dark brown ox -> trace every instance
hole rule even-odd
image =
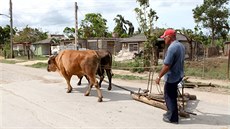
[[[112,68],[112,55],[109,51],[105,50],[96,50],[97,53],[100,58],[100,64],[97,70],[97,74],[100,76],[99,87],[101,87],[101,84],[104,79],[104,74],[106,70],[106,73],[109,81],[109,85],[108,90],[111,90],[112,88],[111,83],[113,74],[112,73],[111,66]],[[83,77],[79,77],[80,81],[79,79],[78,85],[81,85],[81,81]]]
[[[67,83],[68,87],[67,93],[69,93],[72,91],[72,87],[70,84],[71,77],[74,75],[77,75],[78,77],[87,76],[87,77],[89,80],[89,87],[87,91],[85,92],[85,96],[88,96],[90,93],[92,87],[95,86],[97,90],[99,100],[98,98],[99,103],[100,102],[102,101],[102,94],[97,81],[96,78],[96,72],[98,68],[99,62],[100,64],[100,59],[96,52],[92,50],[79,51],[75,50],[63,50],[65,51],[61,51],[57,56],[51,56],[48,61],[48,65],[47,69],[49,73],[51,71],[53,72],[58,71],[65,79]]]

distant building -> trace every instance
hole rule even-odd
[[[120,40],[120,42],[122,45],[122,49],[123,51],[127,51],[135,53],[139,53],[139,52],[143,51],[144,47],[144,42],[148,41],[147,40],[146,36],[143,34],[138,34],[140,35],[136,35],[129,38],[124,38]],[[160,38],[158,38],[158,42],[156,44],[158,49],[157,50],[158,58],[163,58],[167,49],[167,46],[165,46],[164,40]],[[186,51],[186,57],[188,58],[191,52],[190,45],[187,40],[185,36],[181,34],[177,33],[176,37],[178,41],[179,41],[184,44]],[[199,44],[200,45],[195,45],[197,44],[193,42],[192,45],[193,53],[196,53],[202,49],[200,48],[204,48]]]
[[[230,49],[230,41],[226,41],[224,44],[224,55],[227,55],[225,56],[229,55]]]
[[[62,34],[52,34],[48,35],[48,38],[55,38],[60,39],[64,39],[66,37]]]
[[[136,35],[129,38],[122,38],[120,41],[120,42],[122,45],[122,50],[131,52],[135,52],[138,53],[144,49],[144,42],[148,40],[147,39],[145,35],[143,34],[138,34],[140,35]]]
[[[13,44],[14,56],[25,56],[29,53],[27,52],[30,52],[31,42],[16,42]]]
[[[36,43],[32,43],[33,47],[33,53],[36,55],[51,55],[51,47],[54,43],[52,40],[52,38],[48,38],[48,39],[43,40],[35,42]]]

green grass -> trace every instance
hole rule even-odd
[[[211,58],[213,59],[208,59],[205,61],[205,65],[204,74],[203,71],[203,63],[202,61],[198,62],[192,61],[186,61],[185,64],[185,75],[187,76],[191,76],[202,77],[206,79],[219,79],[223,80],[227,79],[227,59],[223,59],[217,58],[219,59]],[[132,72],[136,72],[140,73],[145,71],[144,70],[142,60],[138,59],[134,60],[126,61],[119,62],[113,61],[112,68],[115,69],[128,70]],[[28,61],[27,57],[16,57],[17,60],[5,59],[0,60],[1,63],[15,64],[16,63]],[[118,78],[130,80],[142,80],[145,78],[129,75],[114,75],[114,78]],[[47,63],[41,63],[41,62],[29,66],[29,67],[40,68],[45,68],[47,67]],[[47,60],[48,57],[41,56],[37,56],[30,60]],[[162,66],[163,65],[161,65],[154,67],[156,68],[156,72],[158,72],[161,70]]]
[[[25,66],[36,68],[46,68],[47,67],[47,63],[38,62],[38,63],[31,65],[27,65]]]
[[[205,62],[204,73],[203,70],[203,62],[191,62],[193,63],[189,62],[185,63],[185,75],[188,76],[192,76],[201,77],[209,79],[219,79],[223,80],[227,79],[227,61],[222,59],[218,59],[214,60],[208,60]]]
[[[33,58],[30,57],[30,60],[47,60],[49,58],[45,56],[33,56]],[[15,59],[22,60],[28,60],[28,57],[26,56],[17,56],[19,57],[15,57]]]
[[[2,59],[1,61],[0,59],[0,63],[13,64],[19,63],[22,62],[26,62],[24,61],[12,60]]]
[[[122,75],[114,74],[113,78],[118,78],[126,80],[145,80],[145,78],[131,75]]]
[[[139,73],[144,72],[143,64],[141,59],[134,59],[136,60],[121,61],[115,61],[113,60],[112,64],[113,62],[112,66],[114,69],[127,70],[131,71],[132,72],[137,72]]]
[[[202,77],[208,79],[218,79],[223,80],[227,79],[227,59],[221,58],[211,58],[205,60],[205,64],[204,73],[203,70],[203,61],[186,61],[185,64],[185,75],[187,76],[191,76]],[[138,68],[143,66],[141,62],[140,64],[141,60],[129,60],[131,61],[127,61],[119,62],[113,61],[113,69],[130,70],[128,71],[134,72],[138,72],[140,73],[144,71],[144,68]],[[156,72],[158,72],[161,70],[162,66],[163,65],[160,65],[155,67]],[[124,78],[123,76],[122,78]]]

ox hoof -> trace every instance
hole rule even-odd
[[[98,102],[102,102],[103,101],[102,98],[98,98]]]
[[[108,87],[109,92],[112,88],[113,87]]]
[[[89,96],[89,93],[86,93],[83,95],[88,96]]]
[[[67,89],[66,93],[71,93],[72,89],[68,90]]]

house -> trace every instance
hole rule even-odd
[[[52,39],[54,38],[47,38],[47,39],[35,42],[36,43],[32,43],[33,47],[33,51],[35,55],[51,55],[51,46],[54,45],[54,41]]]
[[[62,39],[66,37],[62,34],[52,34],[48,35],[48,38],[51,38]]]
[[[230,49],[230,41],[226,41],[224,44],[224,54],[225,56],[229,55]]]
[[[136,35],[129,38],[124,38],[119,41],[120,42],[122,46],[122,50],[125,51],[134,52],[138,53],[144,49],[144,42],[148,40],[147,39],[145,35],[143,34],[138,34],[140,35]]]
[[[118,41],[120,40],[117,38],[89,38],[88,40],[84,39],[78,39],[79,50],[84,50],[88,49],[95,50],[107,50],[114,54],[120,51],[121,49],[121,45]],[[58,43],[55,45],[52,44],[51,47],[51,54],[57,53],[62,50],[69,49],[78,49],[76,48],[75,39],[73,38],[61,38]]]
[[[79,39],[78,42],[80,51],[81,49],[86,50],[84,49],[97,50],[107,50],[111,52],[113,54],[114,54],[120,51],[121,47],[121,45],[118,41],[120,40],[117,38],[88,38],[90,39],[85,40],[87,39]],[[60,42],[60,47],[61,51],[63,49],[74,49],[75,45],[75,39],[73,38],[71,39],[62,39]]]
[[[120,42],[119,43],[119,38],[98,38],[100,39],[96,38],[91,38],[87,40],[86,49],[97,50],[107,50],[111,52],[113,54],[114,54],[118,53],[121,49],[122,48]]]
[[[144,34],[140,34],[129,38],[123,38],[120,42],[122,45],[122,50],[124,51],[128,51],[133,53],[137,53],[141,52],[144,48],[144,42],[147,41],[147,40]],[[188,58],[191,53],[191,50],[193,50],[192,53],[199,53],[199,54],[203,52],[202,45],[198,44],[199,43],[192,42],[192,49],[190,48],[190,44],[189,44],[187,39],[185,35],[178,33],[177,33],[176,37],[178,41],[179,41],[184,44],[186,51],[186,58]],[[163,58],[167,49],[167,46],[165,46],[164,40],[160,38],[158,38],[158,42],[156,43],[157,49],[157,54],[158,58]]]
[[[59,41],[64,38],[65,38],[65,36],[61,34],[50,34],[52,35],[48,35],[48,38],[43,40],[32,43],[32,51],[33,51],[35,55],[49,55],[53,54],[53,48],[54,48],[59,45]]]
[[[31,42],[16,42],[13,44],[14,56],[24,56],[28,55],[28,52],[30,52]]]

